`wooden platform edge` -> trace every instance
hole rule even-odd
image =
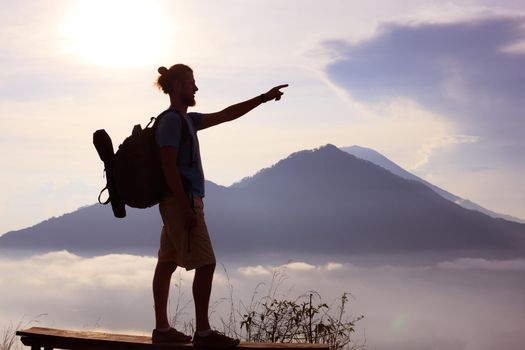
[[[52,328],[37,327],[33,327],[28,329],[17,331],[16,335],[21,337],[21,341],[25,346],[30,346],[32,350],[39,350],[43,348],[45,350],[60,349],[71,350],[191,350],[194,348],[192,344],[153,344],[149,336],[110,333],[90,331],[69,330]],[[293,350],[329,350],[329,346],[325,344],[295,343],[270,343],[242,342],[237,348],[243,350],[280,350],[284,349]],[[199,350],[209,350],[200,347]]]

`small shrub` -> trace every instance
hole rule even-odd
[[[294,300],[269,298],[256,303],[254,308],[248,310],[242,315],[241,328],[245,330],[244,337],[247,341],[264,342],[301,343],[321,343],[328,344],[332,350],[338,350],[346,348],[354,349],[361,348],[352,341],[352,335],[355,331],[355,324],[365,316],[360,316],[349,320],[345,318],[346,306],[348,302],[349,294],[345,292],[341,297],[338,310],[334,316],[331,306],[321,301],[321,296],[315,292],[310,292],[309,294],[300,296]]]
[[[328,344],[332,350],[348,350],[367,349],[365,344],[358,345],[354,340],[356,323],[365,317],[362,315],[350,318],[347,309],[351,294],[345,292],[337,301],[337,305],[333,306],[323,302],[321,295],[313,290],[295,298],[289,298],[290,291],[284,294],[280,292],[283,284],[287,277],[283,268],[275,271],[267,292],[262,297],[258,297],[259,289],[265,285],[261,282],[256,286],[249,304],[247,306],[240,300],[238,309],[234,311],[233,288],[229,283],[230,291],[229,301],[230,305],[230,311],[226,320],[222,319],[224,333],[229,335],[238,337],[246,341],[261,342],[304,343],[319,343]],[[241,322],[236,322],[236,314]]]

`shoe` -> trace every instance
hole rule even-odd
[[[190,343],[192,338],[192,337],[180,332],[173,328],[171,328],[167,331],[161,331],[154,329],[152,333],[152,343]]]
[[[236,347],[240,342],[240,340],[231,338],[221,333],[216,331],[212,331],[212,333],[207,336],[199,336],[196,332],[192,341],[195,347],[215,348],[219,348],[223,349]]]

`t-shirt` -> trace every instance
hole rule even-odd
[[[194,194],[204,197],[205,193],[204,176],[201,159],[197,132],[200,128],[202,118],[202,114],[198,113],[188,113],[184,120],[188,124],[189,138],[188,142],[180,143],[182,128],[181,119],[176,111],[170,111],[165,114],[157,125],[156,134],[156,140],[159,147],[176,147],[180,147],[178,154],[177,167],[184,183],[188,183],[191,188],[185,188],[185,190],[190,190]]]

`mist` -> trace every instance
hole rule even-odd
[[[355,342],[359,344],[365,343],[372,349],[453,349],[478,350],[499,348],[520,349],[525,342],[523,331],[525,324],[525,260],[492,260],[467,258],[441,262],[430,265],[405,264],[401,265],[351,263],[350,259],[335,261],[327,258],[322,263],[319,257],[290,262],[281,257],[243,264],[239,261],[218,265],[214,281],[211,316],[213,325],[220,329],[221,320],[230,309],[231,296],[238,310],[241,301],[247,305],[252,297],[263,297],[279,279],[278,294],[292,299],[311,291],[319,292],[323,301],[335,307],[343,292],[351,293],[348,317],[365,316],[356,326]],[[146,335],[150,333],[154,323],[151,281],[156,261],[156,257],[116,254],[84,258],[63,250],[24,258],[6,257],[0,258],[0,329],[21,321],[27,326],[35,325],[48,327],[127,332]],[[177,316],[178,326],[194,318],[191,291],[192,273],[181,269],[173,275],[170,302],[171,317],[177,307],[180,311]],[[268,265],[262,262],[273,261],[276,265]]]

